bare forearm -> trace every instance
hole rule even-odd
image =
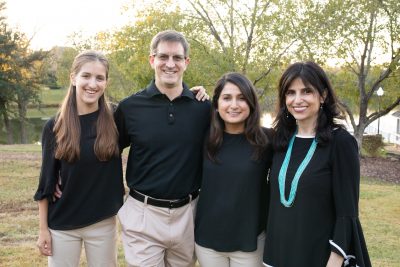
[[[48,201],[47,199],[43,199],[39,201],[38,200],[39,212],[39,229],[42,230],[48,230]]]
[[[48,227],[48,202],[47,198],[42,200],[38,201],[39,211],[39,236],[37,242],[37,246],[41,254],[45,256],[51,256],[52,254],[52,243],[51,234]]]
[[[326,267],[341,267],[344,259],[342,256],[334,252],[331,252],[330,256],[327,263]]]

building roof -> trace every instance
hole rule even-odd
[[[393,116],[400,118],[400,110],[398,111],[394,111],[396,112],[392,113],[392,117]]]

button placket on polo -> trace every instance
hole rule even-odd
[[[169,105],[168,106],[168,124],[173,124],[175,121],[174,107],[173,102],[170,101]]]

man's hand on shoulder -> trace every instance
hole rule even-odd
[[[205,101],[210,99],[210,97],[207,93],[205,88],[202,86],[195,86],[190,89],[190,90],[194,93],[197,100],[200,101]]]

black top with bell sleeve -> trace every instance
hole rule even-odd
[[[38,188],[34,196],[34,200],[40,200],[45,198],[49,199],[48,216],[48,224],[50,229],[57,230],[69,230],[84,227],[100,221],[116,214],[123,203],[124,188],[123,184],[122,167],[122,162],[120,157],[114,157],[108,161],[99,161],[94,152],[94,145],[96,137],[96,123],[98,116],[98,111],[91,113],[79,116],[81,128],[80,153],[80,158],[73,163],[69,163],[63,160],[58,160],[54,156],[56,141],[53,129],[55,121],[53,117],[45,124],[42,135],[42,164]],[[52,201],[56,183],[60,176],[61,182],[62,196],[54,202]]]
[[[298,185],[294,201],[292,207],[286,207],[281,204],[280,199],[278,176],[286,151],[275,151],[270,175],[271,187],[271,195],[264,256],[264,262],[266,266],[275,266],[296,267],[301,266],[316,267],[325,266],[332,250],[345,258],[346,266],[355,266],[370,267],[371,265],[358,214],[360,171],[357,141],[345,130],[340,128],[333,131],[333,139],[325,146],[318,146],[311,160],[301,176]],[[294,143],[286,177],[285,192],[287,200],[294,175],[308,151],[313,139],[296,137]]]

